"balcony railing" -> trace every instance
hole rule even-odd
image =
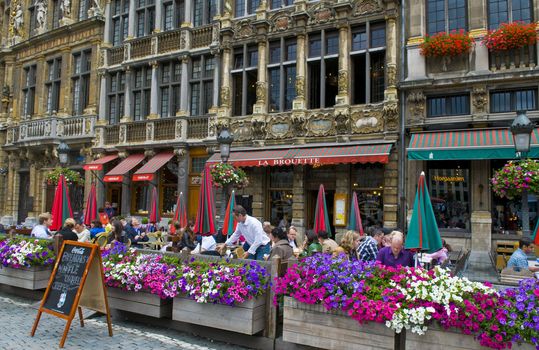
[[[191,117],[187,119],[187,139],[203,139],[207,138],[209,134],[208,130],[209,124],[209,117]]]
[[[531,45],[519,49],[495,52],[491,52],[489,59],[490,65],[490,69],[493,71],[522,68],[532,68],[536,66],[537,59],[536,58],[536,45]]]
[[[172,31],[166,31],[159,34],[157,38],[158,40],[158,54],[176,51],[180,50],[181,36],[181,30],[176,30]]]
[[[46,139],[56,139],[60,138],[65,139],[88,138],[94,138],[94,134],[95,116],[81,116],[65,118],[56,117],[51,116],[46,118],[35,120],[21,121],[18,125],[11,128],[10,137],[8,137],[7,144],[22,142],[38,141],[42,141]]]
[[[144,122],[138,122],[135,124],[128,124],[126,127],[126,141],[129,143],[139,142],[143,142],[146,141],[146,123]]]
[[[192,35],[192,42],[191,47],[194,48],[206,47],[210,45],[212,41],[212,35],[213,27],[211,26],[205,26],[207,27],[202,27],[193,29],[191,33]]]
[[[116,65],[122,63],[122,62],[124,58],[124,49],[123,45],[118,47],[114,47],[109,49],[108,52],[108,65]]]
[[[117,125],[113,125],[105,127],[104,132],[104,144],[107,145],[115,145],[119,143],[119,126]]]
[[[176,126],[176,120],[172,118],[166,118],[168,119],[156,120],[154,122],[154,139],[157,141],[172,140],[175,138]]]
[[[142,38],[133,40],[131,43],[130,48],[131,52],[130,53],[130,58],[132,59],[139,58],[151,55],[151,39],[153,39],[150,36]]]

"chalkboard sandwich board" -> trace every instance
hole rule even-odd
[[[84,326],[81,306],[106,314],[109,333],[112,337],[112,328],[106,293],[99,245],[72,241],[65,241],[62,247],[43,298],[31,332],[31,337],[35,334],[41,315],[44,312],[66,320],[67,322],[60,344],[61,349],[63,347],[72,321],[78,308],[81,327]]]

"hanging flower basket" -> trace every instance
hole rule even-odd
[[[502,23],[497,30],[489,31],[483,39],[484,45],[491,51],[503,51],[517,49],[530,45],[534,45],[537,41],[537,34],[535,22],[528,24],[521,22],[514,22],[510,23]]]
[[[425,36],[424,41],[420,47],[420,54],[426,57],[453,57],[469,53],[473,47],[473,42],[468,33],[462,30],[458,32],[454,31],[450,33],[441,32],[431,36]]]
[[[249,183],[248,178],[246,174],[243,170],[232,165],[227,163],[218,163],[210,167],[210,173],[213,179],[214,185],[217,187],[225,187],[230,185],[236,188],[240,189],[246,187]]]
[[[45,180],[48,185],[56,185],[61,174],[64,174],[67,184],[84,185],[84,180],[80,174],[80,173],[74,170],[66,168],[58,167],[48,173]]]
[[[513,199],[516,197],[520,197],[523,189],[527,189],[531,193],[539,193],[539,162],[531,159],[519,161],[510,161],[502,168],[496,171],[491,181],[492,188],[495,194],[503,198]]]

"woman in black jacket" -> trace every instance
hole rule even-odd
[[[184,249],[184,248],[188,248],[191,251],[195,249],[196,245],[196,237],[194,233],[190,228],[191,227],[185,227],[187,228],[182,228],[180,231],[181,240],[179,244],[178,245],[178,251],[180,251]]]

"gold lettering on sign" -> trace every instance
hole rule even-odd
[[[465,180],[463,176],[436,176],[438,175],[432,177],[434,181],[443,182],[464,182]]]

